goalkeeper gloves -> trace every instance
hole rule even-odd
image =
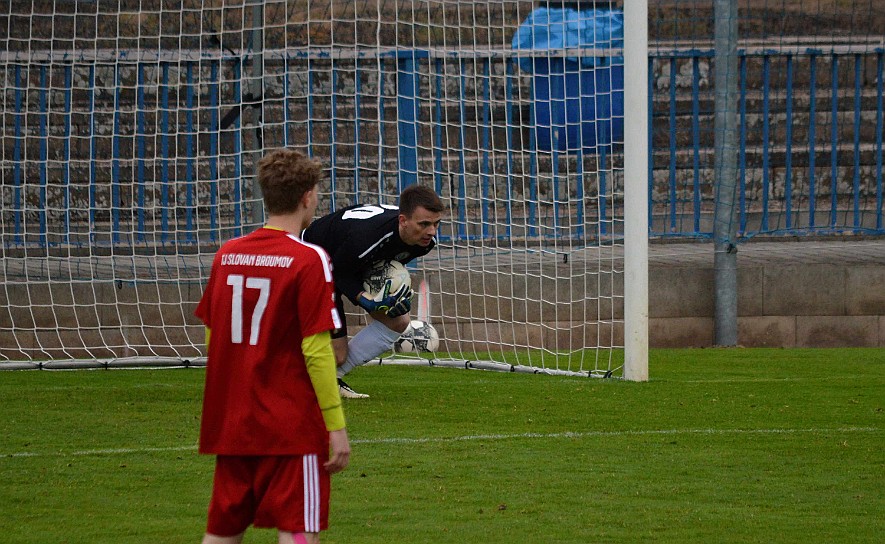
[[[387,315],[390,317],[397,317],[409,313],[411,306],[411,302],[413,294],[413,291],[410,287],[400,298],[396,304],[387,311]]]
[[[364,292],[357,298],[357,304],[370,313],[383,312],[392,317],[396,317],[405,313],[410,309],[410,301],[413,292],[411,288],[404,284],[396,291],[392,293],[389,292],[390,284],[388,281],[383,290],[374,298],[368,298]],[[399,306],[403,303],[404,299],[409,301],[405,303],[406,308],[404,311]],[[394,307],[398,307],[396,315],[391,315],[390,313]]]

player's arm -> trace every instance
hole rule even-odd
[[[358,257],[362,250],[350,243],[342,245],[331,257],[332,261],[336,288],[342,293],[353,303],[370,312],[382,311],[386,312],[396,302],[397,298],[386,293],[379,300],[375,300],[363,291],[363,283],[360,271],[365,266]]]
[[[352,243],[347,243],[341,245],[331,256],[333,268],[333,272],[336,288],[355,304],[359,303],[359,298],[362,293],[362,282],[361,271],[364,267],[358,256],[362,251]]]
[[[372,297],[369,293],[361,292],[356,302],[357,304],[370,313],[381,312],[391,317],[395,317],[407,313],[410,309],[413,292],[410,286],[405,284],[395,291],[390,291],[389,280],[383,291]]]
[[[382,312],[392,317],[408,313],[412,294],[411,290],[407,285],[396,291],[386,291],[372,294],[364,292],[362,272],[367,266],[358,256],[366,251],[360,244],[349,243],[341,246],[332,256],[333,272],[337,289],[346,296],[353,303],[361,307],[370,313]]]
[[[335,370],[336,365],[329,332],[325,331],[306,338],[302,341],[302,347],[308,371],[327,429],[330,433],[330,459],[323,465],[331,473],[336,473],[344,469],[349,462],[350,452],[350,445],[346,430],[344,415],[338,388]]]
[[[335,371],[336,365],[334,353],[332,348],[330,334],[328,330],[305,338],[302,342],[302,347],[308,372],[328,431],[335,431],[345,427],[345,420]]]

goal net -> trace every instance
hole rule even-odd
[[[413,283],[428,285],[420,305],[441,338],[437,352],[417,355],[436,364],[598,376],[624,376],[625,351],[644,375],[647,312],[641,290],[631,304],[631,289],[645,289],[646,159],[642,148],[631,160],[631,122],[645,141],[644,106],[625,112],[624,102],[647,103],[645,79],[625,91],[625,79],[647,71],[644,2],[614,2],[336,1],[187,0],[174,4],[157,0],[12,0],[0,8],[0,63],[2,131],[0,365],[6,368],[199,364],[204,361],[203,329],[192,315],[219,244],[260,227],[265,217],[255,179],[257,160],[269,149],[292,145],[327,165],[318,214],[356,203],[396,204],[399,191],[414,182],[433,186],[448,207],[436,250],[412,266]],[[633,29],[641,39],[625,45],[631,9],[642,10]],[[348,318],[357,324],[363,317],[355,310]]]

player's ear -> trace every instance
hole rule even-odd
[[[301,198],[301,203],[305,208],[309,208],[312,200],[316,194],[317,190],[317,186],[313,186],[312,188],[304,192]]]

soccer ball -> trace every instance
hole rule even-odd
[[[394,350],[399,353],[416,352],[435,352],[439,346],[439,336],[437,331],[430,323],[419,320],[412,320],[407,328],[394,345]]]
[[[374,264],[365,274],[363,280],[363,289],[366,294],[375,301],[380,302],[387,294],[396,293],[405,286],[407,290],[411,285],[411,279],[408,271],[404,265],[398,261],[380,261]],[[385,284],[390,280],[390,286],[388,292],[384,292]]]

